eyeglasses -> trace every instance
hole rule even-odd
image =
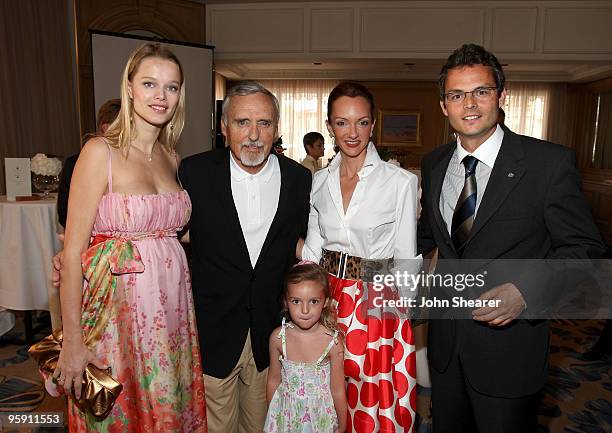
[[[445,101],[449,103],[456,103],[460,102],[464,100],[467,94],[471,94],[477,99],[481,100],[485,100],[492,96],[497,90],[497,87],[479,87],[473,90],[465,92],[463,91],[455,91],[443,94]]]

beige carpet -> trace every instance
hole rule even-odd
[[[543,392],[539,420],[539,433],[612,433],[612,367],[611,358],[592,362],[584,360],[581,355],[598,337],[603,325],[603,321],[592,320],[588,321],[554,321],[551,325],[551,347],[549,380]],[[41,381],[34,362],[26,355],[27,346],[3,344],[0,338],[0,377],[18,377]],[[430,420],[427,419],[429,398],[428,389],[419,389],[419,424],[418,433],[430,432],[431,427]],[[66,420],[66,398],[54,398],[47,395],[35,412],[62,412]],[[66,431],[62,429],[16,429],[5,426],[0,431],[7,432],[26,432],[37,433]],[[10,336],[20,337],[20,328],[18,323]],[[36,338],[42,338],[45,334],[39,334]]]
[[[539,418],[540,432],[545,433],[612,433],[612,358],[608,357],[597,361],[588,361],[582,358],[582,353],[598,339],[603,327],[603,320],[558,320],[551,323],[550,355],[550,365],[548,382],[544,389]]]
[[[17,312],[16,323],[15,328],[0,340],[0,379],[15,377],[36,381],[42,386],[42,379],[33,360],[27,354],[27,345],[6,344],[3,341],[7,339],[23,339],[23,315]],[[39,406],[35,409],[33,413],[49,412],[62,412],[64,421],[67,419],[66,406],[66,397],[54,398],[45,393],[44,399]],[[46,432],[63,432],[68,430],[48,427],[44,428],[23,428],[19,429],[5,423],[0,429],[4,433],[15,432],[41,433]],[[40,339],[44,337],[50,330],[49,328],[41,329],[40,334],[36,334],[35,338]],[[7,415],[12,412],[1,411],[0,414]]]

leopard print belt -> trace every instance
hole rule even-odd
[[[368,282],[372,282],[375,274],[385,274],[393,265],[393,259],[373,260],[365,259],[340,252],[323,249],[320,264],[327,272],[339,278],[353,280],[360,280]]]

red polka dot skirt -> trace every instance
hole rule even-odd
[[[397,314],[383,313],[382,309],[373,308],[371,304],[363,305],[364,282],[342,279],[329,275],[330,288],[337,307],[339,328],[345,333],[345,357],[344,366],[345,374],[348,379],[347,396],[349,411],[347,422],[347,433],[408,433],[412,432],[416,408],[416,358],[412,330],[409,320]]]

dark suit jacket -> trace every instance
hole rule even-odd
[[[190,237],[192,252],[192,282],[203,364],[205,374],[220,378],[226,378],[238,361],[250,328],[253,355],[259,371],[269,366],[268,337],[279,322],[280,298],[284,273],[295,261],[295,249],[298,237],[305,234],[309,210],[309,196],[311,185],[311,175],[309,171],[289,158],[277,154],[281,173],[281,185],[278,208],[254,269],[251,264],[231,191],[229,149],[225,148],[191,156],[180,163],[179,176],[192,201],[193,209],[190,222]]]
[[[584,259],[601,255],[604,247],[588,206],[581,191],[581,182],[573,151],[562,146],[516,134],[504,127],[504,138],[463,254],[462,259],[544,259],[569,258]],[[465,374],[471,385],[478,391],[492,396],[515,397],[532,394],[542,387],[546,378],[548,354],[548,322],[544,320],[537,321],[517,320],[502,328],[485,325],[469,320],[431,320],[429,328],[428,353],[431,367],[440,372],[445,372],[454,350],[458,350]],[[454,259],[458,257],[439,209],[439,200],[444,179],[450,159],[456,146],[454,142],[435,149],[422,159],[422,209],[418,230],[419,251],[424,253],[437,246],[440,259]],[[542,281],[532,281],[533,277],[518,273],[513,282],[523,294],[529,309],[543,302]]]
[[[67,211],[70,185],[71,179],[79,154],[80,153],[67,157],[64,162],[62,171],[60,175],[60,182],[58,190],[58,197],[57,206],[58,220],[62,227],[66,227]]]

